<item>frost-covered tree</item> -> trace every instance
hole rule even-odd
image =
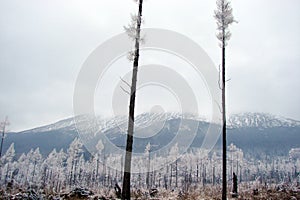
[[[15,155],[15,152],[14,143],[12,143],[7,150],[2,159],[4,164],[11,162],[12,162],[13,159]]]
[[[40,184],[40,173],[39,169],[41,168],[42,160],[42,156],[40,152],[39,148],[37,148],[29,154],[30,164],[30,165],[31,183],[37,185],[35,184]]]
[[[147,174],[146,179],[147,188],[149,189],[150,187],[150,156],[151,146],[150,142],[146,145],[145,152],[145,156],[149,157],[148,158]]]
[[[289,152],[289,156],[291,160],[295,160],[300,159],[300,148],[292,148]]]
[[[65,174],[64,166],[65,166],[66,155],[63,151],[62,149],[58,152],[54,149],[53,149],[44,161],[42,165],[41,170],[43,170],[42,174],[42,179],[43,186],[48,188],[50,190],[58,192],[61,188],[64,181],[66,177]]]
[[[289,158],[292,163],[293,161],[293,173],[292,171],[293,177],[297,177],[297,169],[298,171],[300,167],[299,163],[298,165],[296,164],[300,162],[300,148],[292,148],[289,152]],[[299,177],[300,179],[300,176]]]
[[[155,155],[151,157],[151,175],[149,179],[150,184],[170,190],[175,189],[176,183],[175,178],[178,177],[178,183],[177,188],[187,191],[192,188],[199,187],[199,181],[205,187],[221,183],[222,155],[217,152],[209,152],[206,150],[193,150],[180,156],[176,164],[174,161],[178,155],[179,149],[177,145],[173,145],[166,160],[166,155]],[[4,163],[2,179],[0,181],[0,187],[5,190],[8,185],[13,189],[36,187],[42,189],[47,193],[58,193],[69,188],[70,172],[71,168],[70,164],[66,163],[67,155],[62,150],[58,153],[55,149],[45,158],[40,158],[38,150],[30,150],[27,154],[23,153],[17,160],[15,158],[12,144],[8,151],[2,157]],[[228,157],[232,164],[233,171],[237,176],[243,174],[243,178],[237,178],[244,182],[242,185],[255,189],[269,183],[283,183],[292,184],[299,180],[300,159],[297,159],[298,151],[293,150],[288,155],[274,158],[271,160],[254,157],[248,155],[244,158],[242,150],[232,144],[228,147],[229,151]],[[82,153],[75,152],[76,147],[80,149],[81,147],[76,140],[68,151],[68,157],[76,157],[77,162],[73,162],[73,176],[72,181],[79,186],[89,188],[95,192],[108,191],[114,184],[117,179],[117,170],[120,166],[120,154],[107,154],[107,172],[104,186],[99,190],[98,180],[95,179],[95,161],[93,156],[89,159],[84,158]],[[132,174],[131,181],[133,187],[141,189],[143,192],[147,191],[145,183],[146,176],[142,176],[141,172],[140,173]],[[139,157],[135,157],[132,161],[132,167],[136,169],[143,169],[147,168],[147,162]],[[146,158],[150,149],[148,144],[145,152]],[[159,168],[162,163],[167,167]],[[13,187],[10,186],[13,180]],[[169,164],[172,160],[172,166]],[[71,159],[67,162],[71,163]],[[218,188],[219,186],[213,187]]]
[[[79,159],[80,157],[83,152],[83,145],[80,141],[79,138],[75,138],[71,144],[70,145],[67,151],[68,158],[67,160],[68,170],[69,182],[69,186],[71,186],[75,184],[76,182],[77,173],[76,175]]]
[[[27,184],[27,178],[29,167],[29,160],[27,154],[23,153],[22,153],[20,157],[19,157],[17,161],[16,168],[20,171],[15,179],[15,180],[19,185],[26,186]]]
[[[170,157],[171,161],[174,161],[175,159],[175,167],[174,167],[172,163],[171,166],[171,172],[170,181],[170,185],[171,187],[173,172],[173,168],[175,168],[175,186],[176,188],[178,185],[178,162],[179,150],[178,143],[176,143],[170,150]]]
[[[2,172],[4,173],[3,175],[5,176],[4,181],[5,183],[11,178],[13,170],[13,160],[15,156],[15,154],[14,143],[12,143],[2,158],[3,164],[3,168]]]
[[[57,166],[57,175],[58,173],[57,177],[56,182],[57,180],[56,187],[56,191],[60,191],[61,188],[64,182],[65,179],[66,181],[67,173],[66,175],[66,170],[65,170],[67,154],[62,150],[64,149],[61,149],[57,154],[57,161],[58,165]]]
[[[96,149],[97,151],[94,157],[95,158],[95,162],[96,166],[95,179],[98,180],[99,176],[99,164],[100,156],[104,148],[104,146],[102,140],[100,139],[96,145]],[[105,164],[105,162],[104,164],[105,160],[105,155],[103,152],[103,168]]]
[[[232,180],[232,176],[234,171],[234,156],[237,150],[237,147],[232,143],[231,143],[228,148],[229,149],[230,165],[230,180]]]
[[[133,140],[134,124],[135,102],[136,94],[137,76],[139,63],[140,49],[140,43],[141,35],[140,37],[142,18],[143,4],[143,0],[134,0],[138,2],[138,12],[137,16],[132,17],[132,23],[127,27],[125,29],[130,37],[135,41],[135,47],[133,55],[133,66],[131,86],[129,110],[128,125],[127,139],[126,148],[125,162],[124,171],[123,187],[122,194],[122,199],[130,199],[130,188],[131,166],[132,152]]]
[[[43,187],[47,186],[46,185],[52,188],[54,188],[56,172],[56,167],[54,166],[60,167],[59,163],[56,161],[58,161],[57,158],[58,157],[56,149],[53,149],[52,152],[50,152],[46,159],[44,161],[42,165],[43,170],[44,168],[43,177]]]
[[[214,186],[216,182],[216,177],[215,172],[216,174],[216,170],[215,167],[216,169],[217,156],[215,152],[214,152],[211,159],[212,163],[212,182]]]
[[[97,144],[96,147],[97,153],[100,154],[101,154],[101,152],[104,148],[104,146],[102,140],[100,139]]]
[[[226,104],[225,99],[226,101],[225,94],[226,75],[225,70],[225,48],[227,44],[227,41],[231,38],[231,34],[229,30],[229,25],[233,23],[234,22],[234,18],[232,13],[232,9],[229,1],[227,0],[217,0],[217,9],[215,10],[215,14],[214,16],[217,22],[217,38],[218,38],[220,42],[220,46],[222,49],[222,77],[221,79],[222,83],[220,86],[222,90],[222,117],[223,125],[222,123],[223,129],[222,141],[223,149],[223,170],[222,199],[226,199],[227,192],[226,161],[226,146],[227,148],[226,141]]]
[[[1,140],[0,153],[0,159],[2,155],[2,152],[4,140],[6,130],[6,126],[7,126],[9,125],[8,118],[6,117],[4,122],[0,122],[0,129],[2,129],[2,136]],[[0,162],[0,166],[1,168],[1,164]]]
[[[76,179],[78,183],[81,183],[85,181],[84,178],[85,180],[85,172],[83,171],[86,171],[85,166],[86,168],[86,164],[83,154],[81,154],[81,156],[79,158],[77,168],[76,167],[77,172],[74,173],[78,175],[77,176]]]

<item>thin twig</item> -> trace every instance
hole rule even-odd
[[[131,85],[123,79],[121,78],[123,77],[120,77],[121,81],[125,83],[128,87],[131,87]]]
[[[215,100],[214,100],[217,105],[219,109],[220,113],[223,113],[221,107],[217,101]]]
[[[121,86],[120,87],[126,94],[130,95],[130,93]]]

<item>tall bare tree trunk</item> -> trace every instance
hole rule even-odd
[[[225,104],[226,106],[225,91],[225,82],[226,84],[225,73],[225,37],[223,37],[222,46],[222,114],[223,128],[222,143],[223,141],[222,147],[223,145],[223,156],[222,160],[223,164],[223,168],[222,195],[222,199],[225,200],[226,200],[227,192],[227,158],[227,144],[226,137],[227,139],[226,126],[226,109]],[[223,30],[223,35],[225,35],[225,30]]]
[[[222,121],[223,125],[222,134],[223,157],[222,158],[223,165],[222,174],[223,174],[222,181],[222,200],[226,200],[227,192],[227,165],[226,161],[227,156],[226,127],[226,98],[225,100],[226,94],[226,89],[225,85],[226,81],[225,79],[226,75],[225,70],[225,48],[227,43],[225,42],[230,39],[231,35],[230,31],[228,29],[229,25],[235,22],[234,18],[232,14],[232,9],[229,0],[217,0],[217,10],[215,10],[215,14],[214,16],[217,22],[218,29],[217,37],[220,41],[221,46],[222,50],[222,82],[221,86],[222,92]]]
[[[131,169],[132,149],[133,143],[134,121],[135,102],[136,94],[137,75],[138,71],[139,56],[140,40],[140,34],[141,28],[142,14],[142,10],[143,0],[139,0],[139,7],[137,23],[136,32],[135,45],[134,60],[133,64],[132,81],[131,85],[130,102],[129,108],[128,129],[127,135],[126,152],[125,158],[124,175],[123,184],[122,195],[122,199],[130,199],[130,183]]]

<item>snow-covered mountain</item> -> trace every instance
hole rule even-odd
[[[73,117],[62,120],[52,124],[36,128],[20,132],[23,133],[39,133],[44,132],[61,130],[70,131],[76,131],[76,127],[85,129],[89,129],[95,122],[98,127],[98,131],[102,131],[104,132],[117,126],[120,126],[126,129],[128,120],[127,116],[119,116],[108,118],[103,118],[99,117],[95,118],[85,115]],[[291,127],[295,127],[300,126],[300,121],[295,120],[287,118],[266,113],[242,113],[240,114],[234,114],[230,116],[227,120],[227,127],[232,129],[233,128],[260,128]],[[135,119],[135,126],[141,128],[149,126],[154,123],[168,121],[174,119],[181,119],[181,118],[194,120],[209,123],[209,120],[204,117],[196,117],[192,115],[186,114],[183,115],[178,113],[144,113],[139,115]]]
[[[115,127],[120,126],[125,128],[127,127],[128,117],[126,116],[118,116],[107,118],[88,116],[90,115],[82,115],[80,116],[72,117],[55,122],[55,123],[20,132],[21,133],[39,133],[44,132],[61,130],[70,131],[76,131],[76,128],[83,129],[87,129],[93,128],[96,124],[99,132],[100,131],[104,132]],[[173,113],[143,113],[135,117],[135,127],[140,128],[147,127],[154,123],[168,121],[174,119],[190,119],[199,121],[203,121],[207,122],[208,120],[203,117],[196,117],[192,115],[188,114],[183,115],[179,113],[171,112]]]
[[[31,129],[19,132],[22,133],[38,133],[52,131],[64,129],[73,130],[75,130],[75,122],[73,117],[69,118],[66,119],[62,120],[61,120],[52,124],[47,125]]]
[[[241,114],[235,114],[230,116],[228,120],[228,128],[247,128],[251,127],[260,128],[289,127],[295,127],[300,126],[300,121],[295,120],[283,117],[265,113],[243,113]]]
[[[13,141],[14,142],[17,153],[27,152],[32,148],[39,148],[44,155],[48,154],[53,148],[66,150],[71,142],[78,136],[78,130],[87,130],[96,134],[99,132],[104,133],[109,140],[116,145],[125,146],[128,117],[124,116],[120,116],[109,118],[93,117],[86,115],[82,115],[62,120],[52,124],[16,133],[8,133],[4,143],[4,152]],[[244,113],[232,115],[228,119],[228,143],[233,143],[244,150],[259,155],[261,151],[266,151],[275,152],[283,154],[287,152],[292,148],[300,147],[300,121],[285,118],[263,113]],[[195,127],[195,124],[199,124],[192,146],[196,147],[201,145],[210,124],[208,119],[196,117],[192,115],[181,115],[177,113],[144,113],[135,117],[135,137],[134,147],[140,151],[144,151],[145,145],[150,142],[158,147],[162,147],[172,140],[180,129],[187,137],[191,132],[191,127]],[[182,119],[188,119],[186,123],[182,126]],[[221,145],[220,138],[216,146]]]

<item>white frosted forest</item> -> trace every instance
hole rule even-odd
[[[62,195],[69,195],[76,188],[81,188],[82,191],[92,191],[92,193],[83,192],[83,197],[90,198],[94,197],[116,198],[117,194],[115,189],[116,184],[121,185],[122,183],[123,155],[106,154],[100,141],[98,144],[99,153],[92,156],[85,154],[83,146],[79,139],[75,139],[66,150],[58,150],[54,149],[48,156],[43,157],[38,148],[22,154],[18,157],[16,156],[13,143],[1,158],[1,191],[7,195],[12,194],[19,194],[28,192],[28,188],[33,190],[36,196],[41,195],[45,198],[51,195],[58,197]],[[157,196],[161,198],[188,198],[192,198],[193,194],[196,195],[194,199],[217,196],[221,191],[222,174],[221,151],[214,151],[210,152],[202,149],[192,149],[185,154],[179,157],[177,144],[171,150],[169,155],[165,156],[154,155],[149,158],[149,150],[145,149],[145,157],[149,159],[147,160],[134,157],[132,161],[133,168],[136,173],[132,173],[131,186],[134,196],[147,199]],[[299,190],[300,176],[299,172],[300,166],[300,149],[291,149],[288,155],[281,157],[270,157],[266,155],[264,159],[260,160],[249,156],[245,157],[243,151],[233,144],[227,147],[228,153],[227,163],[228,169],[228,190],[232,189],[232,175],[234,171],[238,178],[239,192],[240,196],[253,194],[256,190],[261,192],[265,189],[279,192],[289,190],[299,196]],[[145,172],[139,173],[139,169],[150,169],[149,173]],[[158,169],[162,163],[166,163],[163,168]]]

